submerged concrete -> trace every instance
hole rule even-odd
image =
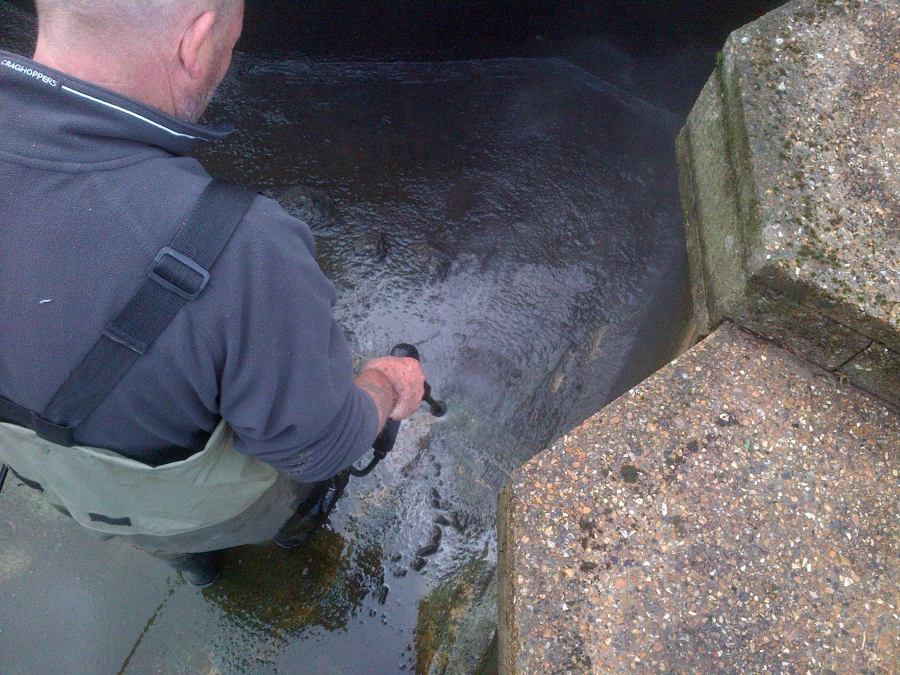
[[[10,476],[0,499],[0,671],[5,675],[143,675],[150,673],[213,675],[224,673],[251,673],[255,675],[296,672],[289,653],[301,632],[317,649],[310,649],[305,662],[309,673],[353,673],[351,649],[368,656],[373,672],[396,672],[414,670],[416,658],[411,646],[403,659],[381,653],[379,646],[403,630],[401,622],[415,622],[416,604],[394,609],[391,622],[385,618],[386,605],[396,604],[387,598],[380,550],[350,545],[334,530],[322,531],[308,548],[286,551],[272,545],[229,549],[221,577],[212,588],[200,590],[187,584],[180,574],[121,540],[97,542],[75,523],[48,506],[37,493]],[[362,617],[377,619],[363,626]],[[415,636],[410,633],[406,637],[412,646]]]
[[[501,498],[500,673],[804,673],[808,672],[889,674],[900,671],[900,541],[897,529],[900,518],[900,455],[900,416],[843,381],[736,327],[728,325],[598,414],[516,473]]]
[[[900,151],[900,6],[888,0],[836,2],[806,0],[792,2],[734,33],[726,43],[718,66],[690,116],[678,144],[696,319],[707,332],[728,316],[896,404],[900,400],[891,382],[900,372],[900,268],[895,264],[900,253],[900,178],[896,170]]]
[[[74,522],[53,510],[33,491],[10,476],[3,491],[0,515],[0,596],[3,602],[0,617],[0,670],[6,675],[68,675],[72,673],[103,675],[122,672],[152,619],[173,591],[188,591],[183,582],[163,564],[128,546],[116,544],[101,545],[86,535]]]

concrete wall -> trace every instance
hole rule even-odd
[[[561,439],[514,474],[499,501],[499,671],[504,675],[556,672],[659,673],[803,672],[896,673],[900,644],[896,613],[898,555],[896,543],[898,455],[900,444],[900,201],[900,5],[894,0],[796,0],[731,35],[677,142],[696,324],[711,336]]]

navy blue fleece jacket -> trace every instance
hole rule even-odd
[[[229,131],[189,124],[136,101],[49,69],[21,56],[0,51],[0,395],[39,413],[140,284],[157,251],[169,243],[210,179],[197,161],[183,155],[200,142],[223,140]],[[275,201],[258,196],[212,270],[209,285],[197,300],[189,302],[76,433],[76,443],[111,449],[146,463],[158,464],[180,459],[201,448],[222,416],[235,428],[237,450],[257,457],[301,481],[324,480],[352,463],[371,445],[378,431],[378,412],[371,397],[352,383],[353,359],[342,332],[331,316],[336,293],[314,260],[314,241],[306,225],[285,213]]]

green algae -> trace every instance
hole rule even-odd
[[[471,560],[449,576],[442,579],[430,593],[422,599],[419,608],[418,624],[416,630],[416,647],[418,658],[416,670],[417,675],[429,675],[442,674],[449,666],[449,655],[443,648],[454,643],[461,622],[466,613],[482,595],[487,587],[494,569],[492,564],[481,558]]]
[[[222,575],[215,585],[204,592],[207,599],[217,604],[228,618],[240,625],[278,637],[289,637],[313,626],[320,626],[330,631],[344,629],[370,593],[378,597],[385,587],[380,547],[373,545],[354,552],[349,550],[342,536],[332,530],[322,530],[306,545],[297,549],[283,550],[275,545],[238,547],[225,552]]]

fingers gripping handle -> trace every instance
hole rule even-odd
[[[447,413],[447,406],[445,402],[435,400],[431,395],[431,387],[427,381],[424,384],[424,390],[423,401],[429,404],[431,410],[431,414],[436,417],[440,417]],[[404,343],[400,343],[392,349],[390,355],[396,357],[401,357],[412,358],[416,360],[420,360],[420,356],[416,347],[410,344]]]
[[[351,465],[349,469],[350,474],[356,477],[362,477],[368,475],[375,467],[388,453],[394,446],[400,427],[400,421],[388,418],[385,425],[373,444],[374,457],[364,469],[357,469]],[[441,417],[447,412],[447,405],[442,401],[437,401],[432,398],[430,385],[425,381],[423,401],[429,404],[432,416]],[[391,351],[390,355],[396,357],[414,358],[418,361],[420,357],[416,347],[406,343],[402,343],[395,346]]]

